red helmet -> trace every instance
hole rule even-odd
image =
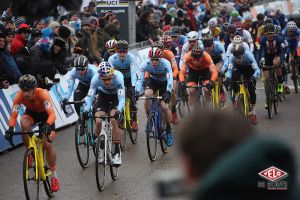
[[[161,58],[162,56],[162,50],[156,47],[154,47],[150,49],[148,55],[149,58]]]
[[[163,33],[166,34],[170,33],[172,29],[172,26],[168,25],[165,25],[162,29]]]

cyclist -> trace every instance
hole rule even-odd
[[[260,74],[260,70],[252,52],[248,50],[245,50],[243,46],[242,45],[238,45],[233,49],[233,53],[230,55],[229,59],[229,63],[228,70],[226,74],[226,82],[227,82],[232,79],[233,85],[233,90],[234,94],[233,103],[234,108],[236,108],[237,104],[237,98],[238,98],[236,94],[238,93],[239,87],[236,81],[239,81],[242,75],[243,75],[244,79],[250,81],[248,85],[248,89],[250,97],[251,110],[250,113],[249,117],[253,125],[258,123],[255,110],[256,98],[255,88],[256,82],[256,78],[258,78]]]
[[[202,38],[204,49],[211,57],[218,72],[222,69],[223,64],[227,64],[227,57],[225,53],[224,45],[218,41],[214,41],[214,39],[212,35],[207,35]],[[220,85],[220,102],[224,104],[226,101],[226,96],[223,88],[222,85]],[[221,84],[221,80],[220,83]]]
[[[185,78],[187,70],[188,70],[187,81],[187,85],[190,86],[195,86],[197,85],[199,80],[199,76],[202,76],[204,83],[202,84],[208,88],[206,89],[212,89],[214,84],[214,82],[218,77],[218,73],[216,68],[210,55],[201,48],[197,46],[196,46],[189,52],[184,56],[184,59],[181,71],[179,76],[180,86],[181,88],[182,86],[182,91],[187,91],[186,90],[186,87]],[[195,101],[196,96],[196,92],[195,88],[190,88],[188,89],[189,99],[190,105],[193,106]],[[184,95],[188,95],[184,92],[183,96]]]
[[[91,81],[94,75],[97,74],[98,70],[94,65],[90,64],[87,57],[83,55],[80,55],[75,59],[73,64],[74,66],[72,70],[70,72],[70,78],[68,81],[68,87],[67,92],[63,97],[62,103],[64,104],[67,103],[69,98],[70,98],[73,91],[76,79],[79,81],[78,85],[74,92],[73,97],[74,101],[79,101],[86,97],[87,94],[89,90],[90,84]],[[75,109],[78,116],[80,116],[80,106],[82,105],[76,104],[75,105]]]
[[[164,115],[164,119],[166,120],[166,125],[167,145],[169,146],[173,145],[173,136],[171,128],[171,113],[168,106],[166,104],[170,103],[171,97],[171,92],[173,88],[173,81],[172,70],[170,62],[162,57],[162,50],[156,47],[152,47],[149,52],[148,55],[149,58],[144,61],[141,65],[141,77],[138,84],[141,88],[142,84],[146,88],[145,93],[145,97],[150,97],[154,95],[159,90],[159,95],[163,97],[163,101],[161,101],[161,107],[163,111]],[[144,105],[145,107],[145,111],[148,117],[150,113],[151,109],[151,101],[146,100]],[[145,129],[148,130],[148,127]]]
[[[208,22],[208,26],[211,32],[214,39],[215,40],[219,40],[219,35],[220,35],[222,31],[218,26],[218,21],[217,17],[213,17],[215,18],[211,18]]]
[[[232,41],[232,43],[230,43],[228,47],[226,52],[227,56],[228,57],[229,57],[231,53],[233,48],[237,45],[243,45],[244,49],[246,50],[250,50],[250,48],[248,44],[244,41],[242,36],[238,35],[235,35]]]
[[[154,47],[160,48],[162,51],[162,58],[164,58],[168,60],[171,64],[171,65],[173,72],[173,87],[171,97],[171,105],[172,117],[172,121],[174,124],[178,124],[179,122],[179,121],[176,110],[176,90],[178,75],[178,69],[177,62],[176,62],[174,54],[169,50],[164,48],[166,46],[164,45],[169,46],[172,41],[170,41],[170,36],[166,36],[164,35],[162,39],[163,42],[159,41],[155,42],[153,46]]]
[[[203,48],[203,45],[201,40],[199,40],[199,36],[197,32],[196,31],[192,31],[187,34],[187,38],[188,42],[185,43],[182,48],[180,60],[179,66],[180,68],[181,69],[183,62],[184,57],[187,52],[191,51],[193,47],[198,46],[202,48]]]
[[[98,96],[94,107],[96,111],[95,116],[102,116],[108,114],[116,117],[111,119],[113,139],[113,143],[115,144],[115,154],[113,160],[113,165],[121,165],[122,162],[121,157],[120,145],[121,131],[118,124],[121,120],[122,114],[124,108],[125,102],[125,94],[124,77],[121,72],[116,70],[111,66],[109,62],[100,62],[98,73],[92,79],[90,88],[88,94],[85,98],[85,105],[84,109],[83,118],[86,119],[94,99],[97,92]],[[102,126],[101,125],[102,120],[99,118],[96,119],[95,135],[97,136],[100,134]],[[110,107],[111,109],[110,113],[108,113]],[[103,154],[104,150],[99,153]]]
[[[117,43],[116,47],[117,49],[117,53],[111,56],[108,60],[108,61],[114,68],[122,73],[124,77],[124,82],[126,89],[126,95],[131,101],[130,100],[131,122],[131,126],[133,131],[138,131],[137,116],[137,110],[135,98],[137,92],[136,91],[136,87],[135,89],[137,78],[136,72],[137,70],[137,66],[136,59],[134,55],[130,53],[128,53],[128,42],[124,40],[119,40]]]
[[[175,43],[177,47],[177,54],[175,54],[175,59],[176,57],[177,64],[179,64],[181,52],[182,50],[182,48],[184,44],[187,40],[187,37],[186,36],[181,34],[181,28],[178,26],[172,26],[172,27],[170,35],[173,41],[173,43]]]
[[[109,57],[116,53],[117,41],[113,39],[108,41],[107,41],[105,45],[105,48],[106,50],[103,57],[103,61],[108,61]]]
[[[19,80],[18,84],[21,90],[17,92],[14,98],[13,103],[12,110],[9,121],[9,129],[5,133],[5,138],[11,141],[13,135],[13,131],[16,124],[17,119],[22,103],[26,108],[25,112],[20,119],[22,131],[29,131],[36,123],[41,123],[41,129],[43,133],[49,136],[48,140],[43,136],[43,143],[45,150],[46,154],[46,158],[51,171],[51,188],[53,192],[57,192],[59,189],[59,180],[57,176],[56,169],[56,153],[54,145],[51,143],[55,138],[55,120],[56,118],[54,109],[48,91],[41,88],[37,88],[37,81],[34,76],[28,74],[22,76]],[[29,136],[24,134],[22,137],[23,143],[26,148],[30,147],[29,146]],[[29,165],[32,165],[32,157],[28,159]]]
[[[260,41],[259,58],[263,66],[283,66],[284,59],[285,55],[285,46],[283,38],[275,33],[275,28],[274,24],[270,23],[269,23],[265,25],[264,30],[264,35],[261,39]],[[281,68],[276,68],[276,73],[278,81],[278,85],[277,92],[279,93],[283,93],[283,81],[282,72]],[[266,81],[265,82],[265,89],[266,87],[266,83],[269,78],[269,70],[263,68],[263,74]],[[265,103],[265,108],[267,108],[268,107],[267,100]]]

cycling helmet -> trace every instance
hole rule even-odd
[[[275,33],[275,27],[273,23],[267,23],[266,25],[265,23],[264,29],[264,33]]]
[[[181,34],[181,28],[178,26],[172,26],[171,35],[172,37],[172,35],[176,35],[176,36],[180,34]]]
[[[248,11],[247,11],[243,13],[243,19],[247,21],[252,20],[252,14]]]
[[[205,35],[202,39],[202,42],[204,46],[204,47],[208,47],[213,46],[214,42],[214,39],[212,35],[208,34],[209,35]]]
[[[163,33],[166,34],[170,33],[172,29],[173,28],[169,25],[165,25],[162,29]]]
[[[114,74],[114,67],[112,66],[111,65],[109,62],[104,61],[100,63],[98,73],[101,79],[102,78],[111,78]]]
[[[162,41],[155,41],[152,46],[152,48],[156,47],[160,49],[163,49],[164,47],[164,45]]]
[[[198,40],[199,38],[199,36],[197,32],[196,31],[192,31],[188,33],[187,36],[188,41]]]
[[[173,43],[171,36],[167,35],[163,35],[162,40],[164,47],[166,47],[167,48],[172,46],[172,41]]]
[[[268,24],[269,23],[274,24],[274,23],[273,19],[269,18],[266,19],[264,24]]]
[[[117,48],[117,49],[122,50],[128,50],[129,45],[127,41],[125,40],[120,40],[118,41],[117,42],[117,46],[116,44]]]
[[[202,29],[201,34],[203,38],[205,35],[212,34],[211,30],[207,27],[208,28]]]
[[[87,67],[89,63],[88,58],[86,56],[82,55],[81,55],[77,57],[76,57],[73,64],[77,71],[78,70],[85,70]]]
[[[151,58],[157,58],[158,59],[162,57],[162,50],[156,47],[154,47],[150,49],[148,53],[148,57]]]
[[[235,35],[237,36],[234,36],[233,41],[233,45],[241,45],[243,42],[243,37],[239,35]]]
[[[286,26],[288,31],[295,31],[297,28],[297,26],[295,22],[294,21],[290,21],[286,24],[288,25]]]
[[[21,90],[25,90],[25,91],[30,89],[34,89],[37,85],[37,81],[35,77],[29,74],[25,74],[27,75],[23,75],[22,78],[21,76],[18,82],[18,86],[19,86]]]
[[[230,15],[232,17],[238,17],[239,16],[239,12],[237,10],[233,10]]]
[[[275,33],[277,34],[281,34],[281,30],[282,32],[281,27],[282,26],[277,25],[275,25]]]
[[[105,45],[105,48],[108,49],[115,49],[117,46],[117,41],[113,39],[108,41],[107,41]]]
[[[217,18],[215,17],[211,18],[208,22],[208,26],[210,27],[214,27],[217,26],[218,22]]]
[[[230,24],[228,27],[228,32],[231,33],[235,33],[237,29],[237,28],[234,24]]]
[[[196,46],[192,49],[191,53],[191,57],[196,59],[200,59],[203,55],[203,49],[198,46]]]
[[[224,32],[228,32],[230,24],[231,23],[226,22],[221,26],[223,27],[221,27]]]
[[[244,45],[238,45],[234,47],[232,51],[233,55],[236,57],[242,56],[245,52],[245,50],[243,46]]]

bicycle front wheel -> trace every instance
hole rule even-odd
[[[151,161],[154,161],[156,159],[157,151],[157,130],[155,122],[155,117],[153,113],[151,114],[150,115],[147,124],[147,145],[148,155]]]
[[[267,103],[267,107],[268,115],[269,119],[272,119],[273,117],[273,95],[274,89],[271,83],[269,81],[266,86],[267,88],[266,87],[267,91],[266,89]]]
[[[166,128],[166,125],[164,120],[162,120],[161,123],[160,138],[160,143],[161,149],[163,153],[167,153],[168,151],[167,140],[165,128]]]
[[[54,193],[51,188],[51,184],[50,179],[49,177],[51,173],[47,174],[47,171],[50,169],[46,166],[45,168],[46,178],[43,182],[44,188],[46,193],[49,198],[53,197],[54,195]]]
[[[122,151],[125,151],[126,149],[126,140],[127,134],[128,130],[127,132],[127,128],[128,127],[124,128],[125,129],[121,131],[121,139],[120,146]],[[124,123],[126,123],[125,121]]]
[[[106,169],[106,164],[107,158],[106,160],[106,155],[104,152],[105,145],[104,143],[105,139],[104,135],[101,135],[97,138],[96,143],[96,154],[95,167],[96,179],[97,187],[100,192],[103,191],[105,183]]]
[[[76,152],[79,163],[80,164],[82,168],[86,168],[88,166],[89,156],[89,138],[88,134],[85,129],[81,130],[81,124],[76,124],[75,129],[75,142]]]
[[[35,199],[39,199],[39,190],[40,176],[37,163],[36,162],[34,154],[34,149],[32,148],[28,148],[30,149],[27,149],[24,155],[23,164],[23,180],[25,195],[27,200]]]
[[[190,109],[188,101],[182,100],[184,99],[179,99],[177,102],[177,108],[179,112],[180,117],[182,118],[188,114],[189,112],[190,114]]]
[[[119,165],[112,165],[111,163],[110,168],[110,172],[112,180],[114,181],[118,179],[119,167]],[[116,144],[112,143],[111,152],[112,155],[115,155],[115,152],[113,150],[115,149],[115,145]]]
[[[300,80],[298,80],[296,68],[295,63],[293,63],[292,66],[292,78],[294,85],[296,94],[297,92],[298,94],[298,81]]]

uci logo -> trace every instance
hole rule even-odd
[[[119,5],[119,0],[99,0],[96,2],[101,3],[106,3],[106,5]]]

